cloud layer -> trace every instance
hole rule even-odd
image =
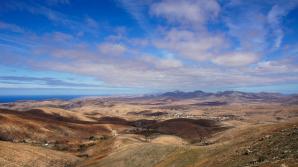
[[[108,24],[95,14],[87,13],[73,15],[63,11],[63,7],[79,7],[73,1],[50,1],[46,3],[35,3],[31,1],[17,2],[11,1],[0,6],[3,10],[2,14],[13,13],[26,13],[27,17],[39,19],[51,28],[39,29],[29,24],[5,20],[0,17],[0,35],[1,65],[17,69],[28,69],[34,71],[50,71],[73,74],[84,77],[88,76],[101,83],[100,85],[93,83],[74,83],[64,80],[48,77],[46,72],[37,77],[25,72],[24,77],[19,77],[8,75],[3,71],[0,76],[0,82],[4,85],[14,82],[30,82],[37,85],[91,88],[109,87],[122,88],[131,88],[162,91],[176,89],[188,90],[195,89],[216,90],[258,86],[292,84],[298,84],[297,47],[297,40],[287,40],[287,35],[297,31],[288,26],[298,19],[290,15],[297,7],[298,1],[292,0],[287,3],[280,1],[249,2],[245,1],[190,0],[176,1],[163,0],[159,1],[146,1],[135,3],[131,1],[112,1],[114,11],[111,13],[122,15],[126,11],[125,24],[118,20],[111,20]],[[98,5],[94,12],[103,6]]]

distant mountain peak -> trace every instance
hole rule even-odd
[[[161,94],[162,97],[173,98],[181,99],[182,98],[194,98],[198,97],[207,96],[211,95],[211,93],[207,93],[203,91],[199,90],[198,90],[191,92],[185,92],[177,90],[172,92],[168,92]]]
[[[278,101],[283,100],[284,97],[285,96],[279,93],[261,92],[257,93],[245,92],[229,90],[227,91],[223,91],[215,93],[210,93],[199,90],[194,91],[190,92],[186,92],[178,90],[176,90],[171,92],[166,92],[162,94],[158,95],[158,97],[174,99],[181,99],[200,98],[205,98],[207,99],[212,96],[215,98],[220,98],[221,100],[232,101],[248,101],[246,100],[253,101],[251,100],[256,101],[254,100],[261,101]]]

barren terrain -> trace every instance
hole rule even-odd
[[[134,97],[97,97],[77,99],[68,101],[56,100],[34,101],[23,101],[12,103],[0,103],[0,166],[10,167],[17,166],[61,166],[98,167],[103,166],[131,167],[200,166],[205,167],[228,166],[274,166],[283,167],[298,166],[298,100],[297,95],[285,95],[269,93],[254,93],[232,92],[206,93],[201,91],[191,92],[180,92],[176,91],[158,95]]]

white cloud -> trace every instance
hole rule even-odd
[[[234,52],[230,53],[226,53],[226,54],[215,57],[212,61],[216,64],[222,65],[225,66],[236,67],[243,66],[254,63],[258,60],[259,56],[258,55],[254,53],[244,52]]]
[[[65,64],[57,62],[48,62],[41,65],[43,69],[54,69],[60,71],[92,76],[104,81],[104,83],[112,87],[115,86],[122,86],[140,88],[147,88],[164,90],[173,89],[180,89],[187,90],[185,89],[214,88],[236,86],[265,85],[275,83],[283,83],[287,81],[298,81],[298,78],[294,76],[286,76],[274,77],[251,74],[249,72],[233,69],[228,69],[224,70],[213,68],[194,68],[190,67],[161,69],[145,69],[137,68],[134,66],[130,66],[124,62],[120,65],[115,63],[111,64],[105,64],[89,62],[72,62],[72,64]]]
[[[206,60],[210,59],[210,56],[212,56],[212,52],[216,51],[216,50],[225,46],[224,41],[224,40],[221,36],[217,35],[209,35],[208,33],[204,32],[194,32],[185,30],[181,30],[173,29],[171,30],[166,32],[164,36],[160,39],[158,39],[154,41],[156,46],[160,48],[168,49],[169,50],[173,53],[180,55],[189,59],[200,61]]]
[[[273,32],[276,37],[274,45],[275,48],[279,48],[281,44],[282,40],[284,36],[284,33],[280,24],[281,19],[285,14],[286,16],[287,11],[279,6],[275,4],[269,12],[267,16],[268,22],[273,30]]]
[[[298,6],[298,2],[297,0],[293,0],[287,3],[278,4],[274,5],[268,13],[267,18],[268,22],[270,25],[275,37],[274,47],[277,48],[279,48],[281,44],[284,37],[283,27],[281,22],[282,22],[283,17],[284,17],[293,9]]]
[[[161,58],[150,56],[143,56],[141,60],[144,61],[145,64],[150,64],[154,65],[156,69],[164,69],[179,68],[183,67],[183,65],[182,61],[171,56],[165,57],[166,58]]]
[[[130,0],[118,0],[115,2],[119,2],[120,5],[132,16],[145,31],[150,32],[149,24],[148,24],[146,16],[144,12],[146,7],[151,1],[152,0],[144,0],[140,1]]]
[[[188,24],[199,25],[206,22],[207,20],[212,19],[216,17],[220,11],[220,6],[217,2],[216,0],[207,0],[209,1],[201,0],[187,0],[189,1],[183,0],[177,0],[173,1],[167,0],[162,1],[157,3],[154,3],[151,7],[151,14],[153,15],[162,17],[166,19],[170,22]]]
[[[256,68],[255,70],[259,72],[265,73],[263,72],[276,73],[281,73],[288,72],[289,68],[288,69],[287,65],[272,61],[264,61],[257,63]]]
[[[170,58],[166,58],[168,59],[162,59],[160,62],[160,66],[162,67],[169,68],[173,68],[182,67],[182,62],[176,59]]]
[[[254,71],[261,74],[280,74],[287,75],[293,73],[297,73],[298,71],[298,69],[297,64],[293,63],[296,61],[294,59],[294,61],[288,58],[284,58],[286,59],[277,60],[273,60],[263,61],[257,63],[255,68],[252,70]]]
[[[252,9],[248,7],[248,11],[243,11],[245,12],[240,13],[236,16],[233,15],[233,13],[229,14],[225,17],[224,21],[228,28],[229,28],[228,35],[231,37],[235,38],[239,43],[239,45],[237,49],[241,49],[253,51],[263,51],[267,46],[268,25],[267,24],[266,15],[264,14],[260,11],[256,9]]]
[[[127,49],[124,45],[120,44],[108,43],[101,43],[103,44],[99,44],[97,47],[99,51],[102,55],[111,56],[118,56],[123,54]]]

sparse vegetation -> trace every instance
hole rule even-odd
[[[224,95],[208,100],[209,94],[207,99],[177,98],[170,100],[163,97],[139,98],[118,98],[96,99],[72,102],[56,101],[48,101],[44,106],[42,102],[18,102],[11,105],[2,105],[8,109],[0,109],[0,155],[4,155],[0,159],[0,166],[9,163],[20,164],[17,166],[41,166],[66,167],[70,166],[87,167],[107,166],[128,167],[140,166],[149,167],[160,167],[173,166],[177,167],[204,166],[220,167],[247,166],[296,166],[298,157],[297,132],[298,121],[297,116],[297,104],[285,105],[281,102],[267,102],[267,100],[255,102],[251,99],[234,101],[235,97],[229,94],[227,99],[223,100]],[[38,105],[38,109],[33,108]]]

